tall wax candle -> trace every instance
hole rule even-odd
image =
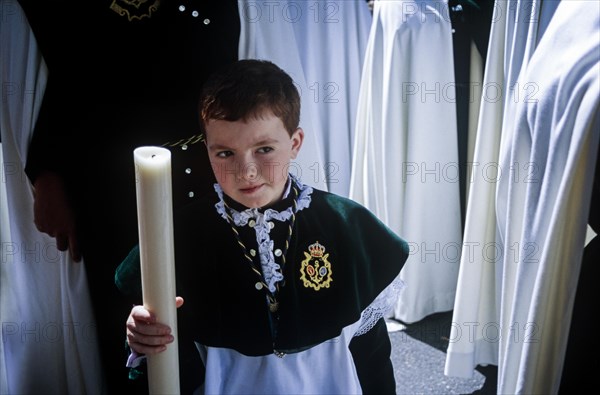
[[[177,326],[174,249],[173,230],[171,167],[171,153],[167,148],[146,146],[134,149],[134,158],[136,181],[137,208],[143,301],[144,307],[156,315],[157,321],[170,326],[175,339],[164,352],[147,357],[149,394],[180,394]]]

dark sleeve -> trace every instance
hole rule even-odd
[[[185,325],[186,321],[193,318],[186,318],[186,311],[192,310],[191,306],[186,305],[184,300],[184,305],[177,311],[178,323],[178,333],[180,388],[182,394],[192,393],[203,383],[205,370],[197,349],[194,342],[194,334],[190,332],[192,326]],[[136,304],[142,303],[141,274],[139,245],[136,245],[118,267],[115,272],[115,283],[117,287],[126,298],[134,300]],[[144,363],[137,368],[131,368],[129,373],[130,379],[136,381],[135,387],[141,389],[141,393],[147,393],[147,373],[146,364]]]
[[[381,318],[371,330],[364,334],[353,338],[349,347],[354,360],[359,380],[364,394],[374,394],[379,395],[392,394],[396,394],[396,386],[392,362],[390,357],[391,353],[391,344],[384,318]]]
[[[119,265],[115,271],[115,284],[122,294],[135,299],[142,301],[141,276],[139,245],[135,245],[125,258]]]
[[[78,92],[70,77],[73,73],[70,68],[74,67],[70,59],[73,55],[72,41],[74,34],[70,29],[73,11],[68,1],[60,0],[49,2],[30,0],[19,0],[18,2],[25,14],[45,63],[48,69],[48,76],[40,109],[34,128],[32,139],[29,146],[25,171],[30,181],[34,182],[38,175],[46,170],[53,171],[64,176],[73,165],[73,157],[76,152],[72,146],[74,130],[70,126],[70,120],[77,111],[76,107]]]
[[[198,352],[192,340],[186,342],[187,336],[183,336],[180,330],[178,336],[180,389],[180,394],[193,394],[203,384],[204,380],[205,369]],[[129,369],[129,378],[131,381],[130,389],[134,389],[136,393],[143,394],[147,394],[149,390],[147,372],[147,365],[145,359],[138,367]],[[126,343],[127,352],[132,352]]]
[[[64,108],[58,105],[60,101],[56,99],[55,90],[56,81],[50,72],[39,113],[35,124],[31,142],[29,146],[25,170],[26,174],[31,182],[34,182],[41,173],[46,170],[55,172],[64,177],[69,171],[69,167],[74,165],[72,163],[74,155],[73,148],[70,143],[72,139],[69,130],[62,128],[57,128],[51,125],[55,124],[54,118],[59,117]],[[69,119],[66,115],[62,119]]]

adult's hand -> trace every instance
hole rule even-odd
[[[34,222],[38,230],[47,234],[56,239],[57,248],[61,251],[69,250],[70,254],[74,261],[79,262],[81,258],[80,248],[77,236],[76,224],[74,211],[69,201],[63,180],[57,173],[50,171],[43,171],[36,179],[34,183]]]

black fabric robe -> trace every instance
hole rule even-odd
[[[114,270],[137,239],[137,227],[133,149],[145,145],[158,145],[197,134],[199,127],[197,103],[201,85],[211,73],[223,65],[237,60],[240,23],[237,1],[153,0],[134,2],[122,0],[56,1],[18,0],[26,14],[48,68],[48,81],[28,154],[26,172],[33,183],[44,170],[56,171],[65,181],[69,199],[76,211],[78,232],[98,329],[98,338],[110,393],[126,390],[125,348],[114,349],[115,342],[123,343],[123,324],[131,305],[125,302],[114,285]],[[209,190],[214,180],[205,151],[200,151],[195,169],[196,197]]]

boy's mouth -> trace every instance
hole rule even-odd
[[[255,192],[261,188],[262,187],[262,183],[258,185],[245,188],[241,188],[240,191],[245,194],[251,194]]]

